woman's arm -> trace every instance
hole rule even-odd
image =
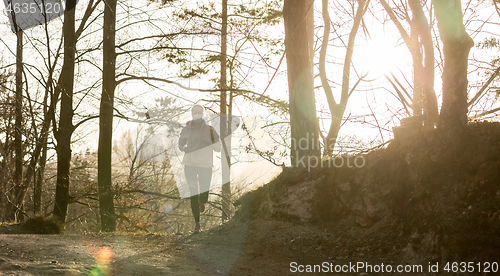
[[[218,134],[213,127],[210,126],[210,131],[213,138],[212,139],[212,144],[213,142],[212,148],[214,151],[219,152],[221,151],[221,147],[220,138]]]
[[[184,152],[186,152],[187,148],[187,144],[188,140],[186,136],[186,133],[185,128],[183,128],[179,137],[178,144],[179,149]]]

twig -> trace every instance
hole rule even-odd
[[[500,67],[498,67],[490,77],[488,80],[470,101],[469,101],[467,106],[469,107],[470,106],[480,99],[484,94],[483,94],[486,89],[491,83],[498,75],[500,72]]]

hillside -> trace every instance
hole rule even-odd
[[[294,271],[317,271],[309,274],[348,275],[493,275],[498,273],[479,273],[487,270],[491,272],[498,271],[500,238],[500,123],[474,123],[469,126],[463,138],[447,143],[436,133],[410,136],[405,140],[391,142],[387,148],[379,149],[364,155],[365,163],[364,167],[318,168],[310,171],[287,168],[275,179],[266,185],[241,197],[237,202],[238,212],[230,221],[216,228],[188,236],[165,235],[105,234],[76,236],[70,235],[24,235],[19,225],[0,228],[19,235],[0,235],[0,275],[86,275],[95,269],[99,256],[99,248],[110,248],[114,255],[110,267],[116,275],[295,275]],[[394,273],[398,269],[408,270],[403,273]]]
[[[321,168],[310,172],[293,169],[287,169],[272,182],[242,197],[238,202],[240,210],[232,221],[222,227],[187,240],[191,242],[209,241],[222,244],[238,243],[241,248],[233,266],[229,268],[233,275],[257,275],[285,274],[298,269],[297,265],[322,265],[324,261],[334,266],[366,261],[370,265],[392,264],[394,270],[397,265],[422,265],[422,273],[409,272],[404,275],[450,275],[453,271],[452,263],[446,268],[446,262],[472,262],[463,275],[478,275],[478,269],[494,271],[499,269],[494,264],[500,260],[500,137],[500,123],[475,123],[469,125],[465,137],[446,144],[436,132],[403,141],[394,141],[385,149],[376,150],[365,155],[366,165],[361,168]],[[429,273],[429,264],[435,265],[432,270],[440,273]],[[373,272],[365,275],[384,275]],[[359,270],[355,275],[365,271]]]

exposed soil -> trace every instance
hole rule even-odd
[[[190,251],[172,236],[154,235],[115,234],[97,235],[31,235],[27,234],[21,235],[0,235],[0,275],[107,275],[102,267],[106,267],[113,273],[110,275],[212,275],[217,273],[210,270],[194,258]],[[114,258],[105,258],[107,253],[112,252]],[[109,265],[103,261],[110,260]],[[106,251],[108,246],[112,251]]]
[[[416,140],[392,143],[387,149],[377,150],[365,155],[366,165],[362,168],[320,168],[310,172],[286,169],[282,174],[268,184],[240,198],[237,202],[240,210],[230,221],[216,228],[197,234],[186,236],[149,234],[40,235],[26,234],[22,227],[13,225],[0,227],[0,248],[0,275],[106,275],[91,273],[98,268],[102,248],[109,247],[114,255],[109,265],[112,275],[293,275],[296,269],[316,269],[315,276],[325,269],[350,268],[344,273],[324,273],[330,275],[499,275],[500,249],[500,124],[481,123],[470,125],[464,139],[449,143],[438,134],[415,135]],[[353,271],[349,265],[359,262],[376,266],[375,270],[390,265],[394,271],[398,265],[421,266],[421,271],[400,273],[368,272],[364,269]],[[465,272],[444,271],[448,262],[470,262]],[[487,262],[495,273],[478,272],[480,264],[484,271]],[[429,265],[439,264],[436,272],[429,271]]]
[[[283,275],[290,274],[290,262],[306,265],[327,262],[334,264],[346,264],[357,261],[367,261],[371,263],[391,263],[387,254],[397,242],[384,243],[377,251],[385,253],[382,258],[372,255],[357,235],[356,231],[343,232],[342,226],[332,227],[324,227],[309,225],[302,225],[290,222],[256,219],[246,221],[234,220],[220,227],[189,236],[130,234],[47,235],[23,234],[0,234],[0,275],[105,275],[99,268],[99,256],[107,252],[102,249],[109,247],[113,253],[113,259],[108,266],[113,275]],[[376,246],[383,243],[366,237],[365,242],[369,242]],[[358,273],[342,273],[342,275],[361,275]],[[101,274],[92,273],[100,270]]]

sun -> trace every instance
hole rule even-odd
[[[368,40],[359,45],[354,48],[353,61],[352,63],[355,69],[362,75],[367,73],[370,78],[377,78],[395,71],[405,65],[407,57],[406,53],[401,51],[401,46],[397,46],[396,42],[383,37]]]

